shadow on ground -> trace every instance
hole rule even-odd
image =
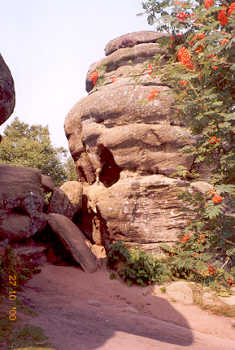
[[[20,296],[25,304],[32,308],[39,315],[33,319],[25,315],[25,322],[42,327],[56,350],[65,350],[72,349],[77,350],[114,349],[136,349],[140,350],[161,348],[165,349],[162,343],[178,345],[179,349],[191,345],[194,339],[187,320],[164,299],[150,295],[145,295],[147,289],[139,287],[128,287],[117,280],[110,280],[107,271],[99,271],[93,274],[85,273],[77,267],[45,265],[40,274],[36,275],[26,284],[24,293]]]

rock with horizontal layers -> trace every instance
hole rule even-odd
[[[0,125],[4,123],[9,117],[12,113],[14,109],[15,105],[15,95],[14,82],[11,73],[2,56],[0,54]]]
[[[187,188],[187,183],[181,180],[171,179],[161,175],[154,175],[150,176],[142,176],[128,177],[120,180],[112,186],[108,188],[95,184],[91,186],[84,186],[84,194],[88,199],[88,208],[96,214],[96,218],[104,221],[105,225],[100,225],[102,239],[101,243],[105,245],[111,241],[121,240],[131,244],[130,246],[142,247],[146,250],[156,252],[159,244],[164,243],[173,244],[177,239],[177,233],[181,230],[185,223],[185,219],[179,209],[179,200],[177,196],[178,191]],[[100,244],[100,238],[94,229],[92,238],[96,244]]]
[[[139,32],[134,32],[126,34],[112,40],[107,44],[105,48],[105,52],[106,56],[110,55],[112,53],[117,50],[121,48],[131,47],[144,43],[156,43],[158,39],[164,36],[166,36],[167,35],[163,33],[159,33],[151,31],[143,31]]]
[[[41,173],[37,169],[1,164],[0,167],[0,240],[8,239],[10,241],[20,241],[30,237],[44,228],[46,224],[46,218],[43,212],[44,201],[42,188],[41,185]]]
[[[104,245],[108,242],[121,239],[131,245],[135,245],[146,250],[159,251],[159,246],[162,241],[171,244],[177,240],[177,235],[185,226],[186,219],[179,213],[182,203],[177,197],[178,189],[188,189],[189,183],[171,178],[179,166],[184,166],[189,173],[192,168],[194,160],[192,156],[182,152],[182,148],[194,139],[187,128],[177,124],[174,117],[175,113],[171,87],[161,81],[161,77],[151,73],[151,68],[149,64],[156,54],[166,55],[157,41],[164,35],[153,32],[137,32],[125,35],[115,39],[108,44],[106,48],[107,57],[91,65],[88,71],[86,79],[86,88],[89,93],[87,97],[82,98],[71,110],[65,119],[65,132],[68,139],[70,151],[75,163],[79,181],[83,183],[83,197],[86,197],[87,209],[93,224],[88,223],[86,228],[81,218],[83,232],[95,243],[99,245]],[[98,71],[98,79],[95,86],[91,74]],[[155,98],[150,97],[154,90]],[[166,60],[160,64],[168,64]]]
[[[68,218],[60,214],[51,213],[47,215],[47,221],[51,228],[58,236],[61,241],[77,263],[79,263],[85,271],[91,273],[96,271],[97,267],[97,261],[95,256],[91,251],[91,250],[86,242],[86,238],[76,225]]]
[[[63,184],[60,188],[56,188],[53,193],[50,203],[48,211],[50,213],[56,213],[64,215],[71,219],[72,219],[74,215],[82,206],[82,184],[77,181],[68,181]]]
[[[12,245],[13,250],[15,255],[27,266],[33,266],[42,265],[46,263],[47,261],[46,252],[47,248],[46,246],[42,244],[38,244],[33,242],[29,242],[29,243],[22,245],[23,244],[18,244]]]

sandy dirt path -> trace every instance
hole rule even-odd
[[[57,266],[48,264],[43,267],[41,272],[33,277],[25,286],[25,291],[21,296],[25,303],[31,307],[39,316],[33,318],[25,315],[25,321],[43,328],[50,341],[56,350],[158,350],[176,350],[185,348],[195,350],[235,350],[235,331],[232,327],[234,320],[224,317],[213,315],[201,310],[195,305],[184,305],[170,302],[164,297],[151,296],[151,287],[144,288],[138,287],[129,287],[118,280],[110,280],[108,271],[102,270],[92,274],[85,273],[78,268],[69,266]]]

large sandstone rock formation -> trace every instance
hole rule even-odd
[[[8,67],[3,59],[1,55],[0,56],[0,125],[4,123],[9,117],[12,113],[14,109],[15,103],[15,97],[14,82],[10,71]]]
[[[93,224],[88,225],[90,232],[86,233],[97,244],[104,244],[109,241],[121,239],[125,241],[139,244],[143,247],[156,250],[160,242],[174,242],[178,233],[183,227],[185,222],[178,210],[182,204],[177,197],[177,189],[186,187],[190,184],[176,179],[168,178],[180,164],[190,170],[193,163],[193,158],[182,153],[181,149],[191,136],[187,129],[173,123],[173,100],[170,87],[162,83],[159,76],[154,78],[146,71],[149,61],[157,53],[164,54],[158,43],[159,38],[164,34],[152,32],[140,32],[125,35],[108,43],[105,50],[107,57],[92,65],[89,69],[86,80],[86,88],[89,95],[78,102],[69,113],[65,121],[65,132],[69,142],[70,151],[75,163],[79,181],[83,182],[83,197],[86,204],[86,210]],[[95,71],[102,72],[105,65],[105,73],[101,73],[95,87],[90,74]],[[161,91],[155,99],[148,101],[148,96],[154,88]],[[83,224],[83,218],[79,217],[78,225]],[[137,83],[133,78],[142,78]],[[149,102],[142,103],[143,99]]]

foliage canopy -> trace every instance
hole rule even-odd
[[[31,126],[26,123],[22,122],[16,117],[11,124],[5,128],[4,133],[0,147],[0,163],[28,167],[37,168],[45,175],[51,176],[57,186],[58,186],[67,180],[67,176],[68,174],[62,160],[66,159],[67,151],[61,147],[57,148],[52,145],[50,138],[48,127],[44,127],[40,125],[33,125]],[[72,165],[68,164],[70,171],[72,171]]]

